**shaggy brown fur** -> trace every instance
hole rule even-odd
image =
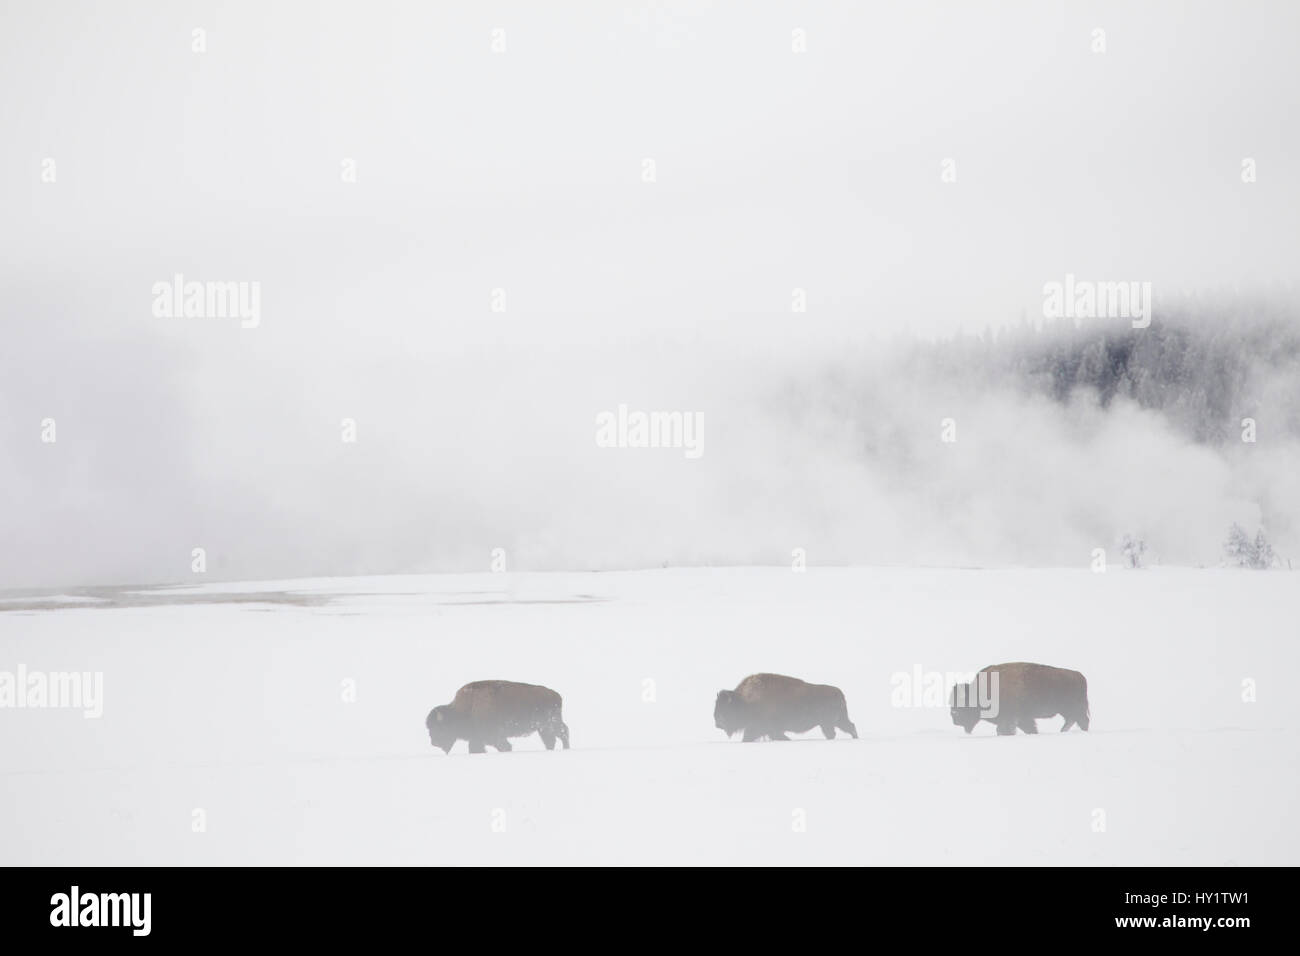
[[[569,729],[561,718],[562,698],[558,693],[543,686],[499,680],[471,682],[460,688],[451,704],[435,707],[425,718],[431,744],[448,754],[458,740],[467,740],[470,753],[484,753],[487,745],[504,752],[511,750],[508,738],[526,736],[537,731],[548,750],[553,749],[558,737],[565,749],[569,749]]]
[[[963,727],[969,734],[982,719],[994,723],[999,735],[1014,735],[1018,728],[1029,734],[1037,732],[1035,720],[1061,714],[1065,721],[1061,732],[1067,731],[1075,724],[1087,732],[1090,720],[1086,678],[1079,672],[1035,663],[1015,662],[986,666],[976,676],[976,682],[955,686],[949,700],[952,724]],[[995,684],[992,674],[998,675]]]
[[[856,728],[849,719],[844,694],[832,685],[810,684],[795,678],[773,674],[762,673],[746,677],[733,691],[723,690],[718,693],[715,704],[715,725],[730,737],[741,731],[745,742],[755,741],[765,736],[773,740],[787,740],[786,732],[802,733],[819,726],[827,739],[833,739],[838,727],[857,739]]]

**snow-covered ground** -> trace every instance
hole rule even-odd
[[[0,861],[9,864],[473,863],[1038,864],[1300,864],[1300,746],[1290,685],[1300,670],[1300,592],[1291,573],[1172,569],[1095,574],[1082,570],[750,569],[600,573],[406,576],[294,581],[118,593],[97,606],[0,605],[0,670],[103,672],[103,717],[88,720],[77,710],[0,709]],[[1041,722],[1037,737],[998,738],[987,723],[969,737],[950,724],[945,706],[898,707],[896,673],[964,671],[1017,659],[1079,669],[1088,677],[1093,730],[1059,735],[1059,718]],[[542,683],[561,692],[574,749],[550,753],[532,736],[507,754],[433,751],[424,732],[424,715],[466,682],[487,677]],[[712,727],[715,692],[764,669],[841,686],[861,737],[743,745]],[[1243,681],[1255,681],[1257,701],[1243,702]]]

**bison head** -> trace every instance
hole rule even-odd
[[[726,690],[720,690],[717,696],[714,714],[716,727],[723,730],[730,737],[744,729],[743,704],[738,698],[734,691]]]
[[[969,735],[981,719],[981,709],[978,702],[974,685],[970,683],[955,685],[950,696],[950,711],[952,723],[963,728]]]
[[[455,713],[450,706],[442,705],[431,710],[426,719],[426,725],[431,745],[449,753],[458,738],[454,725],[455,721]]]

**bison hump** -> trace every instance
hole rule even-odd
[[[756,701],[774,698],[783,698],[800,695],[810,686],[802,680],[788,676],[768,673],[758,673],[745,678],[736,688],[736,694],[746,701]]]
[[[559,707],[561,700],[560,695],[551,689],[538,685],[502,680],[485,680],[468,683],[459,689],[452,706],[461,711],[470,712],[501,709],[514,710],[523,707],[537,708],[542,707]]]

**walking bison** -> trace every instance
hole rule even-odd
[[[715,704],[715,725],[731,737],[740,731],[746,743],[766,737],[772,740],[788,740],[787,732],[802,733],[819,726],[826,739],[834,739],[838,727],[857,739],[856,727],[848,718],[845,696],[836,686],[811,684],[795,678],[773,674],[761,673],[748,676],[733,690],[723,690],[718,693]]]
[[[969,734],[982,719],[994,723],[999,735],[1014,735],[1018,728],[1028,734],[1037,733],[1036,719],[1062,715],[1065,721],[1060,731],[1067,731],[1076,724],[1087,732],[1090,718],[1086,680],[1080,672],[1035,663],[1016,662],[988,666],[978,672],[974,682],[954,686],[950,699],[950,711],[953,724],[962,727]]]
[[[508,738],[527,736],[537,731],[548,750],[553,750],[557,739],[569,750],[569,730],[561,717],[562,697],[556,692],[543,686],[499,680],[488,680],[469,683],[460,688],[451,704],[434,707],[425,720],[431,744],[448,754],[458,740],[467,740],[470,753],[484,753],[487,745],[501,752],[512,750]]]

